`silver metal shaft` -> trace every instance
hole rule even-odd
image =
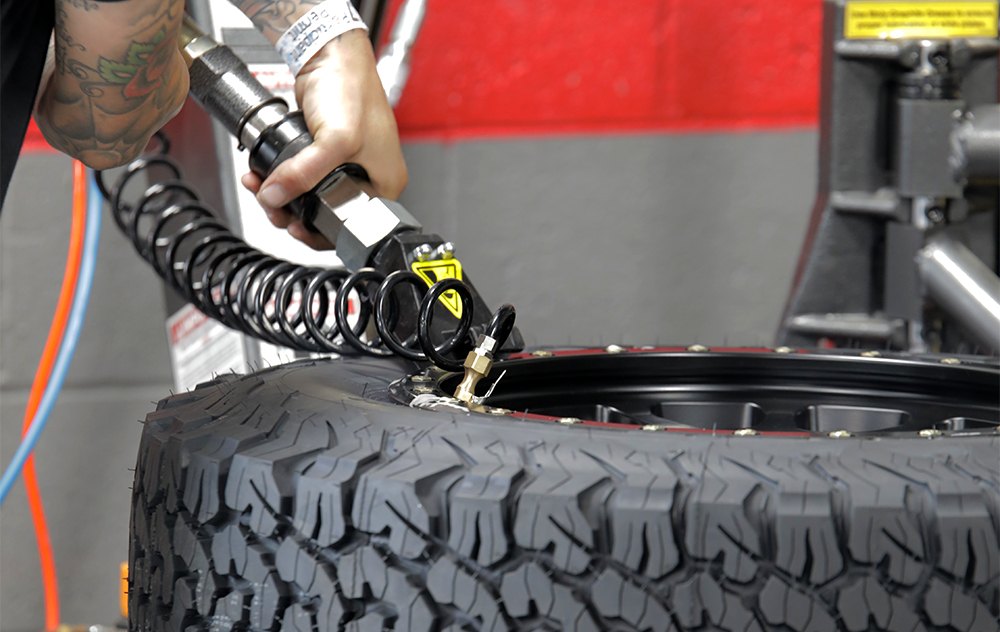
[[[1000,183],[1000,105],[996,104],[980,105],[967,114],[955,131],[952,138],[953,148],[952,165],[958,177],[965,177],[970,183],[990,185]]]
[[[920,276],[924,283],[929,297],[964,327],[982,344],[995,351],[1000,349],[1000,278],[965,246],[945,235],[934,236],[925,247],[917,253],[916,261]]]
[[[377,71],[390,104],[394,107],[398,104],[409,75],[410,65],[410,53],[420,31],[426,11],[426,0],[406,0],[400,10],[393,26],[390,37],[377,62]]]
[[[274,95],[261,84],[238,56],[227,47],[220,44],[202,30],[189,16],[185,16],[179,36],[179,44],[183,56],[189,68],[190,82],[190,92],[203,107],[246,147],[252,147],[265,128],[281,120],[288,111],[287,105],[282,102],[275,102]]]

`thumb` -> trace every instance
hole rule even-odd
[[[277,208],[284,206],[296,198],[312,189],[335,168],[348,161],[355,152],[351,143],[342,141],[332,141],[326,138],[317,138],[312,144],[304,148],[299,153],[280,164],[263,183],[257,195],[258,200],[262,205]]]

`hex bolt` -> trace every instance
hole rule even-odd
[[[425,386],[416,386],[413,388],[413,392],[419,394],[430,394],[435,392],[435,389]]]
[[[950,357],[946,358],[942,358],[940,361],[941,364],[950,365],[961,365],[961,359]]]
[[[614,354],[622,353],[626,351],[626,349],[619,345],[613,344],[606,347],[605,350],[607,353]]]
[[[927,209],[925,212],[926,217],[931,224],[941,224],[945,219],[945,212],[939,207],[935,206]]]
[[[776,348],[775,347],[774,352],[781,354],[790,354],[795,352],[794,348],[787,346],[780,346]]]
[[[925,438],[936,438],[942,436],[943,432],[937,429],[930,428],[928,429],[924,429],[919,431],[919,436]]]
[[[446,260],[454,258],[455,254],[455,245],[451,242],[445,242],[436,249],[435,254],[440,259]]]
[[[694,344],[687,347],[687,351],[699,353],[708,352],[709,348],[707,346],[699,344]]]
[[[840,439],[849,438],[853,436],[849,431],[843,430],[836,430],[828,433],[828,437],[835,439]]]
[[[423,375],[415,375],[410,378],[413,383],[428,383],[434,381],[431,377]]]
[[[582,421],[578,418],[572,417],[563,417],[558,420],[559,423],[565,425],[574,425],[579,423]]]
[[[530,356],[537,357],[552,357],[555,355],[551,351],[541,350],[538,350],[531,352]]]
[[[422,244],[414,249],[413,253],[413,257],[418,261],[423,262],[429,260],[433,254],[433,250],[430,245],[426,244]]]
[[[742,428],[734,431],[733,435],[737,437],[741,437],[758,436],[759,432],[751,428]]]
[[[511,410],[503,408],[491,407],[486,409],[486,412],[491,415],[500,416],[511,414]]]
[[[863,357],[870,358],[874,358],[881,357],[881,353],[876,350],[868,350],[870,351],[865,351],[860,354]]]

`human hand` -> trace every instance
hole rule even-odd
[[[184,9],[184,0],[146,0],[119,3],[73,2],[65,0],[56,3],[56,21],[53,36],[54,64],[40,81],[35,114],[40,129],[50,145],[98,170],[120,166],[138,157],[154,133],[179,111],[187,98],[189,79],[188,69],[176,44]]]
[[[243,184],[254,193],[273,224],[314,249],[328,249],[334,247],[323,237],[308,230],[301,221],[281,207],[314,187],[336,167],[348,162],[360,164],[367,170],[376,194],[395,200],[406,185],[408,176],[399,141],[395,119],[376,72],[374,55],[365,30],[350,31],[331,41],[302,68],[296,80],[296,97],[315,142],[283,163],[264,181],[251,172],[242,177]]]

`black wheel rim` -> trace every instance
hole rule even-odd
[[[1000,366],[980,359],[893,357],[835,353],[741,352],[672,352],[612,350],[546,352],[498,362],[479,392],[484,392],[504,373],[487,401],[487,412],[508,411],[514,415],[558,420],[567,423],[599,423],[631,428],[750,433],[784,432],[844,436],[896,433],[993,432],[1000,422]],[[449,396],[460,379],[459,375],[426,373],[401,382],[394,391],[400,401],[433,388],[436,395]]]

